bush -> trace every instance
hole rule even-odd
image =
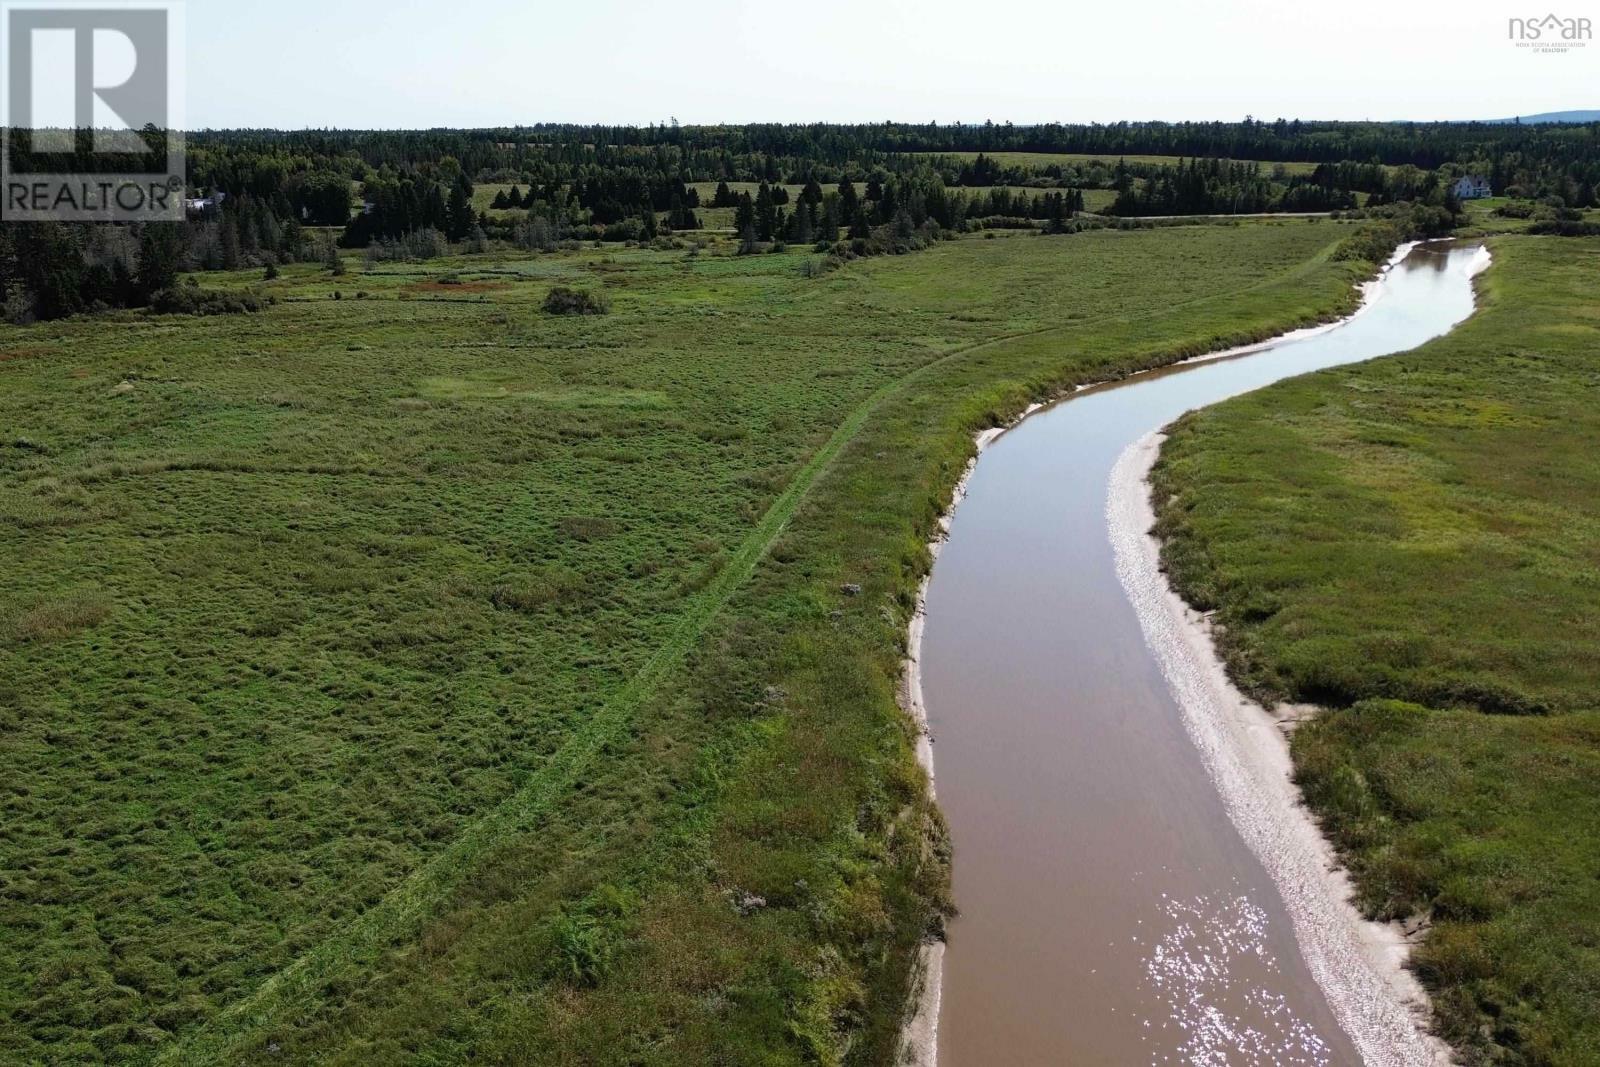
[[[277,301],[272,296],[265,297],[253,291],[231,292],[200,289],[191,277],[187,283],[158,291],[151,298],[150,309],[157,314],[186,314],[202,316],[259,312]]]
[[[1391,223],[1384,222],[1368,226],[1364,226],[1339,243],[1332,258],[1339,261],[1363,261],[1380,264],[1387,260],[1394,250],[1405,238],[1404,232]]]
[[[542,217],[536,217],[515,227],[512,239],[514,244],[521,250],[532,252],[554,252],[557,247],[554,229],[548,220]]]
[[[1529,234],[1572,237],[1600,236],[1600,222],[1587,221],[1583,222],[1563,220],[1548,220],[1534,223],[1528,230]]]
[[[365,255],[368,268],[379,262],[414,262],[440,258],[449,253],[448,241],[440,231],[425,227],[393,239],[383,238],[374,239],[368,246]]]
[[[1463,220],[1444,207],[1418,203],[1402,202],[1368,209],[1360,214],[1375,221],[1342,241],[1334,252],[1334,260],[1360,260],[1382,264],[1399,244],[1412,239],[1446,236]]]
[[[550,290],[543,303],[543,308],[546,313],[554,315],[596,315],[607,314],[610,310],[609,301],[603,293],[594,293],[563,286],[556,286]]]
[[[1496,207],[1492,214],[1500,218],[1528,219],[1533,216],[1535,207],[1532,203],[1525,201],[1514,201]]]

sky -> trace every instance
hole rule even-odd
[[[1549,13],[1600,22],[1600,0],[1137,0],[1133,2],[1061,0],[805,0],[801,2],[552,0],[186,0],[188,126],[397,128],[503,126],[547,121],[625,124],[843,121],[1086,122],[1296,118],[1458,120],[1600,107],[1600,38],[1564,54],[1537,54],[1508,40],[1508,18]]]

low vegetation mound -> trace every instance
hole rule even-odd
[[[239,314],[260,312],[275,302],[273,297],[246,290],[203,290],[191,277],[187,282],[157,292],[151,297],[150,310],[158,314],[175,314],[206,315]]]
[[[544,300],[542,306],[545,312],[552,315],[606,315],[610,309],[610,302],[604,293],[570,288],[565,286],[556,286],[549,291]]]

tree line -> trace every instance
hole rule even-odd
[[[576,240],[649,240],[702,227],[699,184],[716,185],[710,207],[731,210],[741,246],[869,240],[875,236],[1015,225],[1065,232],[1084,210],[1084,189],[1115,190],[1110,213],[1121,216],[1336,210],[1418,204],[1452,213],[1447,185],[1456,174],[1482,174],[1496,192],[1584,208],[1600,202],[1600,124],[1567,125],[1265,122],[1129,123],[1105,125],[905,124],[610,127],[543,124],[490,130],[366,131],[201,130],[188,136],[187,179],[191,193],[223,194],[184,224],[86,227],[45,224],[0,227],[0,302],[13,322],[103,308],[155,306],[182,271],[266,268],[314,257],[336,265],[333,239],[381,258],[420,255],[441,247],[488,248],[495,240],[538,251]],[[473,209],[477,185],[511,185],[493,215]],[[1074,153],[1091,158],[1032,161],[994,155],[1001,152]],[[71,169],[78,156],[32,158],[30,164]],[[1276,163],[1315,162],[1312,173],[1291,173]],[[165,146],[164,134],[145,131],[152,156]],[[1174,165],[1126,156],[1178,156]]]

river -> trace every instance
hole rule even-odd
[[[991,443],[975,466],[930,579],[920,657],[922,690],[934,743],[939,800],[949,822],[955,850],[954,895],[962,914],[950,926],[938,1027],[939,1063],[948,1067],[994,1064],[1342,1064],[1362,1061],[1301,951],[1278,885],[1241,835],[1191,735],[1119,578],[1106,518],[1111,470],[1127,448],[1184,412],[1305,372],[1406,350],[1448,331],[1473,311],[1472,275],[1487,256],[1480,245],[1420,245],[1388,270],[1359,314],[1333,329],[1284,339],[1239,356],[1180,365],[1083,392],[1034,414]]]

